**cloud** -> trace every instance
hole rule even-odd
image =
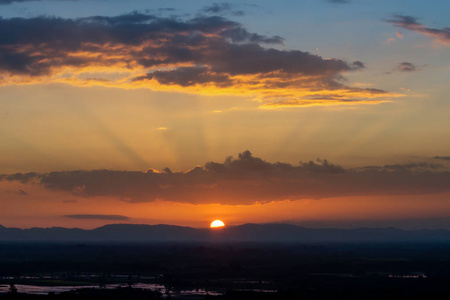
[[[233,11],[233,5],[229,3],[223,2],[221,3],[214,3],[210,5],[203,8],[202,11],[204,13],[217,15],[217,14],[221,15],[229,13],[230,14],[237,16],[243,16],[244,12],[240,10],[236,11]]]
[[[12,193],[23,196],[27,196],[30,194],[28,193],[22,189],[18,189],[20,190],[12,191],[8,190],[5,192],[10,193]]]
[[[409,163],[405,164],[397,164],[385,165],[381,168],[383,168],[387,170],[406,171],[415,170],[424,170],[429,169],[433,170],[444,167],[440,164],[426,163]]]
[[[78,214],[74,215],[65,215],[64,217],[76,219],[88,219],[107,220],[129,220],[130,218],[126,216],[120,215],[103,215],[85,214]]]
[[[30,172],[28,173],[20,173],[5,175],[0,175],[0,180],[14,181],[18,181],[22,183],[26,183],[36,178],[39,178],[39,174],[38,173]]]
[[[204,13],[217,15],[231,14],[237,16],[243,16],[244,12],[241,10],[233,11],[233,5],[230,3],[223,2],[221,3],[214,3],[210,5],[203,8],[202,11]]]
[[[433,38],[438,42],[446,45],[450,45],[450,28],[437,29],[435,28],[429,28],[418,22],[417,18],[410,16],[399,15],[395,15],[393,19],[386,20],[398,27],[410,30],[415,32],[420,33]]]
[[[15,193],[19,195],[25,196],[29,194],[28,193],[21,189],[15,192]]]
[[[450,162],[450,156],[436,156],[432,158],[440,160],[447,160],[445,161],[449,160]]]
[[[354,88],[343,84],[345,73],[360,71],[366,67],[359,61],[350,62],[333,58],[325,59],[317,55],[298,50],[282,50],[283,38],[276,36],[267,36],[247,31],[241,24],[218,16],[199,16],[192,19],[168,18],[135,12],[113,17],[97,16],[75,19],[48,17],[0,19],[0,85],[60,82],[81,86],[101,86],[176,91],[209,95],[224,94],[247,96],[265,103],[270,103],[295,100],[295,106],[308,105],[317,97],[328,97],[338,95],[333,101],[315,103],[329,104],[364,103],[378,103],[387,101],[401,95],[386,92],[376,93],[369,89]]]
[[[166,85],[178,85],[184,87],[191,86],[199,84],[206,84],[213,83],[217,86],[229,86],[233,84],[233,83],[228,76],[220,73],[211,72],[205,67],[179,67],[179,68],[167,71],[156,71],[143,76],[138,77],[133,80],[148,80],[155,79],[160,83]]]
[[[213,3],[213,4],[204,8],[203,11],[206,12],[210,13],[217,14],[222,12],[231,10],[232,5],[229,3]]]
[[[409,62],[401,62],[403,63],[399,63],[395,69],[396,70],[402,72],[413,72],[421,70],[415,65]]]
[[[22,2],[39,1],[43,1],[41,0],[0,0],[0,5],[7,5],[17,2]],[[77,1],[75,0],[57,0],[60,1]],[[52,0],[54,1],[56,0]]]
[[[80,197],[93,198],[100,196],[119,198],[128,202],[149,202],[159,200],[198,204],[207,203],[217,203],[233,205],[247,205],[257,203],[268,203],[273,201],[330,198],[334,197],[388,195],[414,195],[450,192],[450,172],[438,171],[440,164],[415,163],[367,167],[352,169],[347,169],[325,160],[302,162],[296,165],[279,162],[271,163],[252,155],[248,150],[239,154],[237,158],[229,157],[223,162],[207,162],[204,166],[200,166],[184,172],[174,172],[167,170],[160,172],[154,170],[145,172],[100,170],[54,172],[35,175],[40,185],[50,190],[67,192]],[[15,176],[13,180],[21,180],[20,176]],[[13,177],[4,176],[7,181]]]
[[[21,2],[36,1],[41,1],[39,0],[0,0],[0,5],[6,5],[11,4],[15,2]]]

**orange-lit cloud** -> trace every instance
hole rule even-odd
[[[219,94],[244,95],[260,101],[269,106],[293,106],[343,104],[351,102],[355,104],[378,103],[388,101],[400,95],[376,89],[354,88],[343,84],[343,74],[361,70],[366,66],[360,61],[349,62],[339,59],[325,59],[317,55],[297,50],[283,50],[267,47],[272,44],[282,48],[283,39],[277,36],[269,37],[249,32],[238,23],[219,17],[199,17],[188,20],[173,18],[162,18],[146,14],[135,13],[113,17],[94,17],[75,19],[66,19],[49,17],[0,19],[0,85],[61,82],[79,86],[98,86],[128,88],[144,88],[213,95]]]
[[[33,180],[46,189],[69,193],[78,197],[112,197],[128,202],[151,202],[159,200],[197,204],[215,203],[233,205],[248,205],[258,203],[269,203],[275,201],[381,195],[418,195],[450,192],[450,172],[444,170],[442,165],[434,163],[415,163],[388,165],[380,167],[367,167],[356,169],[349,169],[324,161],[301,163],[297,166],[285,163],[270,163],[254,156],[247,151],[240,154],[237,159],[227,158],[224,163],[208,162],[202,167],[197,167],[186,172],[172,172],[167,169],[161,172],[150,169],[146,172],[97,170],[91,171],[76,171],[54,172],[43,174],[27,173],[29,174],[2,175],[2,180],[26,182]]]
[[[418,22],[416,18],[411,16],[397,15],[392,19],[387,21],[391,23],[398,27],[407,29],[416,32],[420,33],[433,38],[438,42],[446,45],[450,45],[450,28],[437,29],[435,28],[429,28]],[[402,35],[396,34],[402,39]]]

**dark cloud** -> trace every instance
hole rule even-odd
[[[399,27],[403,27],[412,25],[417,26],[421,24],[417,22],[417,18],[411,16],[399,15],[394,15],[394,18],[392,19],[386,20],[389,22],[394,24]]]
[[[21,189],[15,191],[11,191],[9,190],[5,192],[9,193],[12,193],[23,196],[28,196],[29,194],[25,191]]]
[[[419,68],[413,64],[409,62],[401,62],[403,63],[399,63],[395,69],[396,70],[402,72],[414,72],[419,70]]]
[[[352,69],[355,70],[360,70],[365,68],[365,65],[360,61],[354,61],[351,65]]]
[[[342,167],[328,162],[326,159],[322,160],[318,159],[317,163],[310,161],[306,163],[301,162],[300,164],[303,169],[310,172],[334,173],[343,173],[346,171]]]
[[[217,14],[222,12],[231,10],[232,6],[230,3],[213,3],[213,4],[204,8],[203,11],[206,12],[210,13]]]
[[[417,18],[410,16],[400,15],[396,15],[391,19],[386,21],[393,24],[397,27],[403,28],[429,36],[433,38],[437,41],[441,43],[450,45],[450,28],[439,29],[427,27],[422,24],[418,22]]]
[[[218,14],[222,15],[227,13],[231,13],[233,15],[239,16],[243,16],[244,12],[240,10],[233,10],[233,6],[232,4],[223,2],[224,3],[214,3],[211,5],[207,6],[203,8],[202,12],[212,14]]]
[[[0,5],[4,5],[11,4],[15,2],[21,2],[36,1],[41,1],[39,0],[0,0]]]
[[[25,191],[21,189],[17,191],[16,190],[16,194],[25,196],[29,194]]]
[[[24,2],[39,1],[43,1],[41,0],[0,0],[0,5],[6,5],[11,4],[17,2]],[[58,1],[78,1],[76,0],[57,0]],[[52,0],[54,1],[56,1],[54,0]]]
[[[33,179],[38,178],[41,176],[37,173],[31,172],[27,173],[19,173],[8,175],[0,175],[0,180],[13,181],[19,181],[22,183],[26,183],[32,180]]]
[[[228,86],[232,84],[232,82],[228,76],[224,74],[210,72],[207,68],[203,67],[180,67],[174,70],[164,71],[157,71],[150,73],[145,76],[138,77],[134,80],[150,79],[148,80],[155,79],[159,82],[166,85],[171,85],[176,84],[184,87],[193,85],[200,84],[214,83],[219,86]]]
[[[76,219],[88,219],[107,220],[129,220],[130,218],[126,216],[120,215],[103,215],[85,214],[79,214],[75,215],[65,215],[64,217]]]
[[[76,84],[93,84],[115,86],[157,88],[161,86],[172,86],[181,89],[195,87],[210,86],[240,95],[245,92],[260,98],[269,99],[302,98],[309,91],[338,91],[346,96],[334,102],[369,98],[377,100],[379,96],[368,89],[356,89],[342,84],[343,73],[361,70],[366,67],[359,61],[349,62],[339,59],[325,59],[320,56],[298,50],[282,50],[268,47],[272,45],[282,46],[284,40],[278,36],[267,36],[249,32],[239,23],[217,16],[200,16],[187,20],[175,17],[165,18],[143,13],[135,12],[130,14],[112,17],[98,16],[76,19],[49,17],[0,19],[0,84],[46,80],[55,80]],[[130,73],[128,77],[112,80],[97,75],[107,68]],[[78,75],[96,70],[95,77]],[[390,97],[390,93],[384,93],[383,99]],[[224,9],[228,6],[220,4],[218,9]]]
[[[431,169],[433,170],[444,167],[440,164],[424,163],[409,163],[405,164],[400,164],[384,165],[384,169],[401,171],[405,171],[421,169]]]
[[[433,159],[445,160],[449,160],[450,162],[450,156],[436,156],[432,158],[435,158]]]
[[[315,199],[347,196],[404,195],[430,194],[450,191],[450,172],[437,171],[438,164],[416,163],[368,167],[356,169],[347,169],[324,160],[301,162],[297,165],[279,162],[271,163],[252,155],[249,151],[245,151],[236,158],[229,157],[223,162],[209,162],[204,165],[185,172],[142,172],[99,170],[54,172],[38,175],[39,183],[50,190],[65,191],[86,198],[100,196],[117,197],[129,202],[144,202],[162,200],[197,204],[204,203],[218,203],[234,205],[242,205],[284,200]]]

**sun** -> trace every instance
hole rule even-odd
[[[210,224],[210,228],[221,228],[225,227],[225,225],[223,221],[219,220],[215,220]]]

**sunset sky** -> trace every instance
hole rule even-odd
[[[241,1],[217,2],[202,0],[0,0],[0,225],[20,228],[56,226],[90,228],[113,223],[160,224],[205,227],[214,219],[221,219],[227,224],[282,222],[314,227],[349,227],[450,228],[450,1],[430,0],[341,0]]]

